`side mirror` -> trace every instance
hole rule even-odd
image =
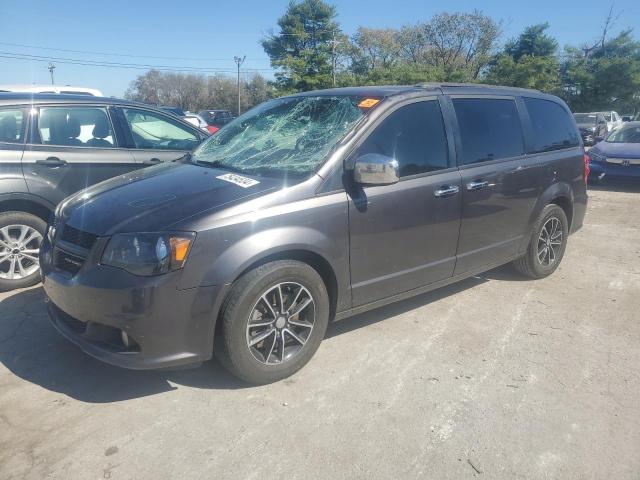
[[[381,154],[373,153],[369,153],[357,158],[354,168],[354,182],[365,185],[387,185],[399,182],[399,166],[397,160]]]

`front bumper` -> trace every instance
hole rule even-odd
[[[146,369],[172,367],[201,362],[210,359],[213,353],[213,335],[215,326],[214,303],[219,291],[217,287],[204,287],[182,290],[177,288],[180,271],[154,277],[138,277],[122,270],[97,264],[85,265],[74,275],[54,267],[52,247],[46,238],[41,247],[41,265],[44,289],[48,303],[48,311],[52,323],[62,334],[91,356],[116,366],[134,369]]]

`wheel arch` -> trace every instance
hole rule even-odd
[[[212,311],[215,324],[212,330],[212,337],[219,325],[219,318],[232,285],[245,273],[259,266],[274,260],[297,260],[309,265],[317,271],[326,286],[329,298],[331,319],[339,311],[350,307],[349,273],[347,249],[342,242],[317,229],[306,226],[280,226],[251,234],[239,240],[228,242],[230,246],[216,255],[213,262],[204,267],[193,265],[193,272],[185,272],[184,287],[215,285],[219,287]],[[227,241],[220,238],[204,241],[199,247],[197,242],[193,249],[204,252],[209,251],[210,245],[223,244]]]
[[[520,247],[520,253],[525,252],[529,243],[533,226],[541,211],[549,204],[555,204],[562,208],[566,215],[569,225],[570,232],[573,218],[573,205],[574,199],[573,192],[569,184],[565,182],[558,182],[547,187],[538,198],[532,211],[527,226],[527,230]]]
[[[335,315],[337,305],[338,287],[337,278],[334,270],[330,263],[321,255],[313,250],[300,248],[294,248],[271,253],[255,260],[237,275],[234,279],[232,283],[236,281],[247,272],[267,263],[278,260],[296,260],[311,266],[321,277],[327,289],[330,305],[330,316]]]
[[[55,209],[55,205],[37,196],[28,194],[10,194],[6,195],[0,195],[0,213],[4,213],[13,211],[30,213],[42,219],[43,221],[48,222],[52,213]]]
[[[246,273],[260,266],[273,261],[282,260],[296,260],[311,266],[322,278],[328,293],[330,310],[330,320],[334,317],[338,306],[340,290],[335,270],[329,261],[322,255],[313,249],[295,245],[271,251],[265,251],[263,255],[256,256],[244,264],[222,288],[214,309],[214,323],[212,331],[212,347],[220,333],[222,322],[219,321],[223,311],[225,303],[234,283]]]

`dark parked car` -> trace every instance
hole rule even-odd
[[[38,249],[46,228],[46,223],[58,203],[66,197],[89,186],[117,175],[149,165],[179,158],[199,144],[208,135],[192,126],[154,108],[120,100],[88,96],[49,94],[9,93],[0,95],[0,290],[29,286],[39,281]]]
[[[590,146],[594,145],[606,137],[609,131],[607,121],[603,113],[575,113],[574,117],[579,129],[579,130],[585,146]]]
[[[199,115],[205,119],[209,126],[209,132],[213,134],[217,132],[221,128],[228,123],[232,121],[235,117],[227,110],[204,110],[199,112]]]
[[[587,200],[586,185],[588,168],[578,131],[566,105],[559,98],[534,91],[473,85],[426,85],[411,87],[350,88],[311,92],[269,101],[244,114],[208,140],[193,153],[193,158],[121,176],[72,196],[59,206],[40,252],[50,318],[59,331],[91,355],[118,366],[140,369],[174,366],[209,360],[214,353],[230,371],[249,382],[264,383],[288,377],[310,360],[323,338],[329,322],[446,285],[510,261],[529,278],[546,277],[558,267],[566,248],[568,235],[582,226]]]
[[[622,127],[611,133],[606,139],[590,149],[589,154],[591,161],[592,178],[597,181],[612,180],[621,180],[625,179],[634,180],[640,180],[640,122],[628,122]]]

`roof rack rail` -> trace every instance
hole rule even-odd
[[[422,82],[413,86],[428,89],[434,89],[446,87],[456,87],[479,88],[495,89],[514,90],[524,91],[531,92],[536,92],[540,93],[540,91],[535,89],[530,89],[526,88],[505,86],[484,84],[480,83],[470,83],[442,82]]]

